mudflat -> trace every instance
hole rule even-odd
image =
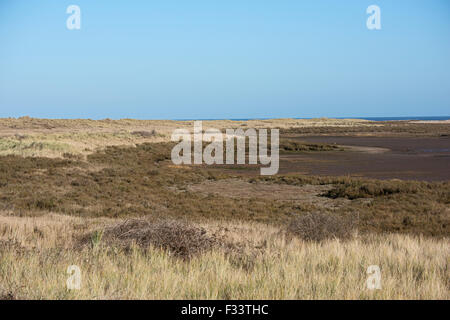
[[[307,153],[290,154],[280,155],[280,174],[295,173],[301,173],[315,175],[334,175],[339,176],[344,175],[357,176],[381,179],[395,179],[434,181],[445,181],[450,179],[450,136],[428,137],[408,137],[346,136],[300,136],[289,138],[311,143],[322,143],[339,145],[343,147],[344,151],[338,151]]]

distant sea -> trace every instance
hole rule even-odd
[[[388,121],[409,120],[450,120],[450,116],[420,116],[398,117],[355,117],[349,116],[347,117],[327,117],[325,118],[338,119],[358,119],[374,121]],[[206,121],[211,120],[227,120],[240,121],[257,120],[261,120],[276,119],[276,117],[272,118],[242,118],[220,119],[175,119],[178,120],[183,121],[202,120]],[[297,118],[297,117],[293,119],[314,119],[312,118]]]
[[[386,121],[407,120],[450,120],[450,116],[417,116],[415,117],[338,117],[338,119],[352,118],[356,119],[360,119],[374,121]]]

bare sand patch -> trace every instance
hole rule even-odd
[[[371,154],[377,154],[384,153],[389,151],[391,150],[387,148],[375,147],[369,147],[357,146],[339,145],[341,147],[348,151],[361,152]]]
[[[250,198],[269,199],[277,201],[289,201],[305,203],[328,208],[339,207],[349,202],[347,199],[332,199],[320,196],[324,193],[332,188],[332,185],[307,185],[299,186],[280,184],[271,184],[262,182],[252,183],[237,179],[226,179],[215,181],[206,181],[199,184],[189,185],[186,190],[207,194],[214,194],[226,197],[237,198]]]
[[[420,120],[416,121],[411,121],[408,123],[425,124],[450,124],[450,120]]]

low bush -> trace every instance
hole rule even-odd
[[[156,130],[152,129],[154,130],[148,131],[134,131],[130,133],[133,135],[143,137],[153,137],[157,135]]]
[[[351,181],[343,184],[337,185],[326,193],[323,195],[330,198],[347,198],[351,200],[361,198],[370,198],[400,193],[404,193],[408,194],[417,193],[422,186],[421,183],[414,182],[392,181]]]
[[[332,151],[341,150],[343,149],[336,145],[325,144],[319,143],[310,143],[297,141],[293,140],[281,139],[279,147],[281,152],[288,153],[302,152],[315,151]]]
[[[314,213],[308,213],[304,215],[293,218],[287,228],[288,235],[292,235],[306,241],[321,241],[334,238],[341,239],[349,239],[352,237],[355,226],[354,222],[351,218],[333,215],[329,213],[316,212]]]

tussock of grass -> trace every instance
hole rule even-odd
[[[303,240],[308,241],[323,241],[329,239],[337,239],[346,240],[351,238],[354,234],[356,222],[349,217],[337,216],[329,213],[317,212],[310,213],[294,218],[287,227],[288,234],[298,237]]]
[[[0,155],[14,154],[22,156],[56,155],[59,156],[70,151],[71,147],[65,143],[56,142],[36,141],[32,139],[18,137],[20,138],[0,138]]]
[[[152,129],[154,130],[148,131],[143,131],[145,130],[138,131],[134,131],[130,133],[133,135],[144,137],[152,137],[157,135],[156,130]]]

